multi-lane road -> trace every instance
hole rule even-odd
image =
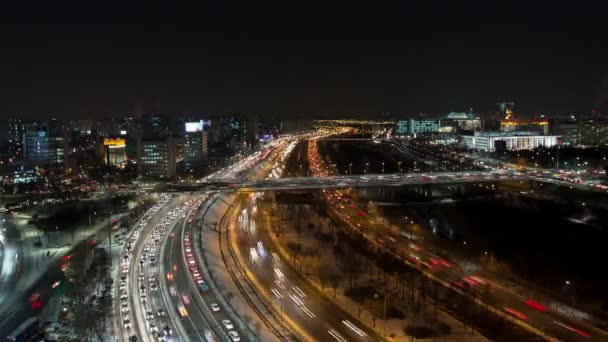
[[[593,320],[585,319],[578,319],[573,314],[577,311],[556,301],[526,297],[515,289],[505,287],[478,272],[468,271],[454,262],[427,249],[420,243],[414,242],[407,237],[395,232],[382,237],[377,237],[367,219],[353,221],[352,217],[357,217],[362,208],[345,196],[327,191],[325,197],[329,204],[328,208],[338,217],[354,232],[361,235],[377,248],[381,249],[391,254],[440,283],[459,292],[463,295],[477,298],[485,304],[494,308],[497,314],[527,329],[544,337],[572,341],[595,340],[600,341],[608,339],[606,332],[596,329],[593,325]]]
[[[282,261],[281,252],[276,249],[265,227],[269,226],[268,217],[256,208],[255,201],[245,201],[237,219],[231,223],[231,228],[227,234],[234,234],[231,243],[236,246],[236,240],[241,241],[238,245],[241,254],[247,256],[249,263],[247,267],[259,289],[279,310],[281,314],[287,318],[306,336],[319,341],[370,341],[383,340],[375,332],[359,322],[357,318],[343,310],[330,300],[321,294],[300,275],[286,263]]]
[[[394,187],[413,185],[496,182],[503,181],[535,181],[541,183],[546,183],[588,191],[608,193],[608,188],[592,183],[573,181],[541,172],[524,172],[504,170],[496,171],[486,171],[448,172],[374,174],[339,176],[278,178],[251,180],[237,179],[205,180],[198,183],[178,183],[168,184],[169,188],[174,190],[211,189],[232,190],[242,192],[249,192],[283,190],[296,190],[373,187],[385,186]]]

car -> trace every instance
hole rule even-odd
[[[131,327],[131,323],[129,318],[125,318],[123,321],[123,327],[126,329],[130,329]]]
[[[166,324],[163,328],[163,332],[165,336],[171,336],[173,333],[171,328],[167,325]]]
[[[176,296],[177,294],[176,288],[173,286],[171,286],[170,289],[170,293],[172,296]]]
[[[154,333],[158,333],[159,331],[159,329],[154,320],[150,320],[148,326],[151,332]]]
[[[146,319],[149,320],[153,319],[154,317],[153,313],[151,312],[147,312],[146,315]]]
[[[121,305],[121,311],[124,313],[130,311],[129,306],[127,302],[123,302]]]
[[[180,316],[182,317],[186,317],[188,316],[188,312],[184,306],[182,305],[178,305],[177,310]]]
[[[218,304],[216,303],[211,303],[210,306],[212,310],[212,311],[216,312],[220,311],[220,308]]]
[[[228,334],[231,340],[235,342],[240,341],[240,337],[238,333],[235,331],[229,331]]]
[[[162,309],[158,309],[156,313],[158,317],[164,317],[166,314],[165,310],[161,308]]]
[[[229,319],[224,319],[223,321],[222,319],[222,324],[224,325],[226,329],[230,330],[234,328],[233,324],[232,323]]]

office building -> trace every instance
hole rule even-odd
[[[249,125],[247,116],[240,114],[235,114],[229,118],[228,125],[227,124],[229,143],[231,149],[238,151],[242,151],[248,148],[248,141],[249,135],[248,131]]]
[[[472,135],[460,135],[460,139],[461,143],[465,148],[486,151],[494,151],[498,143],[499,145],[503,140],[507,150],[528,150],[540,147],[550,147],[555,146],[558,142],[558,136],[554,135],[540,135],[536,132],[476,132]]]
[[[126,149],[126,142],[124,138],[104,138],[103,143],[105,150],[105,161],[106,165],[114,167],[123,167],[127,160]]]
[[[39,162],[47,162],[49,159],[50,151],[48,132],[48,127],[41,122],[30,122],[25,125],[25,131],[23,140],[24,160]]]
[[[204,130],[204,125],[202,120],[197,122],[189,122],[185,123],[184,148],[184,168],[187,173],[192,174],[199,174],[202,172],[202,168],[208,157],[207,135]]]
[[[500,121],[500,130],[504,132],[508,132],[525,131],[530,132],[534,131],[541,135],[549,135],[549,121],[545,119],[506,119]]]
[[[174,178],[176,169],[175,156],[175,150],[172,136],[168,136],[168,137],[156,139],[145,139],[141,140],[138,166],[140,175],[145,178],[151,178],[155,179],[164,178]]]
[[[8,119],[7,136],[8,136],[7,149],[7,155],[11,160],[16,161],[23,159],[23,142],[25,131],[25,127],[26,123],[24,120],[16,118]]]
[[[399,120],[396,125],[395,130],[395,135],[414,135],[422,133],[435,133],[440,132],[441,124],[441,119],[410,119],[408,120]]]
[[[595,146],[604,146],[608,145],[608,122],[603,120],[584,120],[577,123],[576,138],[576,146],[590,147]]]
[[[552,129],[553,133],[559,136],[560,143],[565,145],[572,146],[578,146],[578,123],[574,120],[567,120],[563,121],[559,120],[561,121],[556,122]]]

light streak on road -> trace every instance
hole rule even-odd
[[[361,337],[367,336],[367,334],[362,330],[358,327],[348,320],[344,320],[341,322]]]
[[[337,332],[333,329],[329,329],[331,330],[328,330],[328,334],[333,337],[333,338],[339,342],[348,342],[348,340],[343,337]]]

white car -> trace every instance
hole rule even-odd
[[[216,312],[220,311],[220,308],[218,304],[216,303],[211,303],[210,306],[212,310],[212,311]]]
[[[159,331],[159,329],[155,322],[152,319],[149,324],[149,328],[152,333],[158,333]]]
[[[231,340],[235,342],[240,341],[240,337],[238,333],[235,331],[229,331],[228,334]]]
[[[226,329],[230,330],[234,328],[234,327],[231,321],[227,319],[223,319],[225,320],[222,320],[222,324],[224,325]]]

